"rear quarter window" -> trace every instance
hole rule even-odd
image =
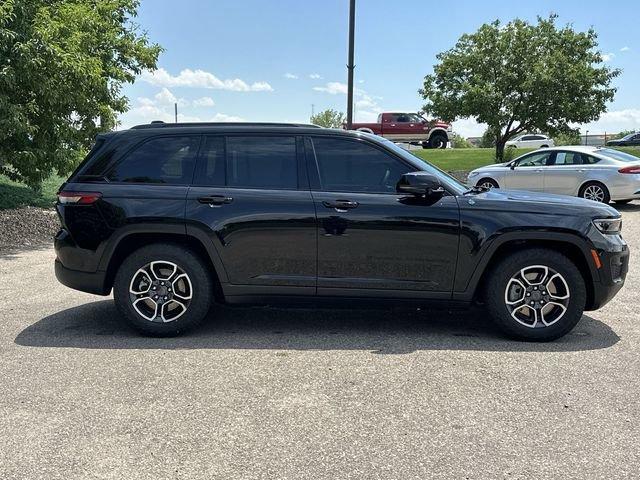
[[[198,147],[200,142],[200,136],[196,135],[188,136],[169,136],[152,138],[139,145],[127,154],[110,169],[106,176],[110,182],[184,185],[190,183],[192,179]]]

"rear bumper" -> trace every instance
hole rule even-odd
[[[600,282],[594,282],[593,302],[587,306],[586,310],[595,310],[600,308],[610,301],[619,291],[623,287],[628,270],[629,258],[629,251],[625,244],[623,251],[613,252],[600,252],[600,257],[602,266],[599,270]]]
[[[106,287],[106,272],[99,271],[93,272],[85,272],[74,270],[67,268],[57,259],[55,261],[55,275],[59,282],[68,287],[85,292],[105,296],[110,294],[110,288]]]

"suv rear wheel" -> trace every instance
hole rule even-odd
[[[174,336],[199,324],[207,314],[213,299],[213,284],[209,273],[199,258],[189,250],[173,244],[152,244],[137,250],[124,260],[117,272],[114,284],[114,298],[116,305],[132,326],[143,333],[154,336]]]
[[[533,341],[548,341],[556,339],[564,335],[574,328],[582,316],[586,301],[586,290],[583,277],[573,262],[563,255],[552,250],[542,249],[527,249],[510,255],[500,262],[490,274],[486,291],[486,304],[495,323],[508,335],[517,339]]]

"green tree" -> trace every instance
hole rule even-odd
[[[98,132],[110,130],[115,126],[118,113],[126,111],[129,102],[122,92],[123,83],[132,83],[141,70],[155,68],[161,47],[150,43],[146,34],[133,22],[140,0],[3,0],[0,4],[0,173],[36,188],[55,171],[61,175],[67,174],[83,157]]]
[[[345,120],[345,114],[341,112],[331,109],[327,109],[310,117],[310,123],[323,127],[330,128],[341,128]]]
[[[581,145],[581,138],[580,134],[578,130],[572,130],[565,133],[560,133],[552,137],[556,146],[575,145]]]
[[[473,146],[467,139],[458,134],[454,132],[454,133],[450,134],[450,138],[451,146],[454,148],[472,148]]]
[[[606,104],[613,99],[616,89],[611,86],[612,79],[619,75],[620,71],[604,66],[601,53],[597,49],[597,33],[592,29],[579,33],[570,26],[557,27],[555,14],[547,18],[538,18],[536,25],[517,19],[503,25],[497,20],[490,24],[483,24],[476,33],[462,35],[453,48],[437,55],[438,62],[432,74],[425,76],[423,87],[419,92],[426,101],[423,110],[445,120],[472,117],[494,129],[497,161],[502,159],[505,143],[511,136],[528,131],[545,131],[552,135],[569,131],[569,123],[586,123],[597,119],[606,109]]]

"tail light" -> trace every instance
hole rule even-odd
[[[64,191],[58,193],[58,202],[61,204],[66,204],[87,205],[92,204],[100,198],[102,194],[98,192],[78,192]]]
[[[632,166],[624,167],[618,170],[619,173],[626,174],[640,174],[640,165],[636,165]]]

